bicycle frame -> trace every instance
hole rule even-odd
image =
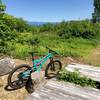
[[[41,71],[41,70],[43,66],[46,62],[47,60],[53,58],[53,54],[52,53],[48,53],[47,55],[37,60],[33,60],[32,63],[33,61],[33,65],[34,71]]]
[[[40,72],[43,67],[43,66],[46,62],[46,61],[50,59],[51,62],[53,59],[53,53],[48,53],[47,55],[41,58],[35,60],[35,59],[32,60],[33,64],[33,65],[31,69],[24,72],[21,72],[21,78],[28,78],[26,77],[30,76],[31,73],[36,71]]]

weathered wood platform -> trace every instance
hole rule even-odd
[[[92,88],[86,88],[85,86],[85,88],[78,86],[74,85],[74,84],[62,82],[52,81],[48,81],[44,86],[37,90],[33,93],[28,96],[26,100],[100,100],[100,90],[99,90]]]
[[[72,72],[75,71],[79,71],[80,73],[81,74],[86,76],[94,80],[95,81],[96,81],[100,82],[100,67],[96,67],[87,65],[77,64],[71,64],[67,66],[66,69],[67,70]]]
[[[56,80],[48,80],[47,83],[40,88],[39,88],[33,93],[29,95],[28,96],[26,99],[27,100],[100,100],[100,90],[89,87],[83,87],[73,84],[65,82],[59,82]],[[70,64],[72,65],[68,65],[66,68],[67,70],[72,72],[75,71],[79,71],[81,74],[86,76],[96,81],[99,81],[100,83],[100,69],[99,67],[95,67],[87,65],[75,64]]]

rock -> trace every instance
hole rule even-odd
[[[15,66],[14,65],[15,63],[13,59],[9,58],[4,58],[0,60],[0,76],[8,74]]]

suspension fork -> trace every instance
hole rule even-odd
[[[54,63],[54,62],[53,58],[50,58],[51,68],[51,70],[55,70]]]
[[[50,58],[50,63],[53,63],[53,58]]]

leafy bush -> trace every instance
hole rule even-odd
[[[2,52],[3,53],[7,53],[10,49],[7,43],[8,41],[12,41],[15,40],[16,36],[17,38],[17,34],[16,33],[11,31],[9,27],[0,20],[0,54]]]
[[[96,82],[84,76],[80,76],[79,72],[69,72],[65,70],[63,70],[59,72],[57,76],[57,79],[63,81],[69,82],[81,85],[82,86],[89,86],[97,88],[96,87]]]
[[[13,16],[6,14],[4,14],[2,19],[4,23],[8,26],[9,26],[9,28],[13,31],[14,30],[18,32],[25,32],[29,31],[29,26],[26,21],[25,21],[21,18],[17,18]]]
[[[6,8],[6,6],[2,4],[0,4],[0,13],[4,12]]]
[[[4,13],[4,12],[6,8],[6,6],[1,4],[0,5],[0,53],[5,53],[6,54],[14,48],[10,47],[8,43],[10,42],[14,42],[12,41],[16,42],[16,39],[18,39],[18,35],[17,32],[23,32],[27,30],[28,24],[22,19],[16,18],[10,15]]]
[[[46,23],[48,24],[45,24],[41,26],[40,27],[40,32],[48,32],[53,31],[54,27],[54,25],[50,23]]]
[[[57,31],[57,33],[58,33],[60,37],[66,38],[66,39],[74,37],[80,37],[84,38],[89,39],[93,38],[99,34],[100,34],[99,29],[98,27],[97,29],[97,26],[91,22],[90,22],[86,20],[84,21],[78,21],[64,22],[60,23],[58,27],[59,27]],[[98,30],[99,33],[97,33]]]

